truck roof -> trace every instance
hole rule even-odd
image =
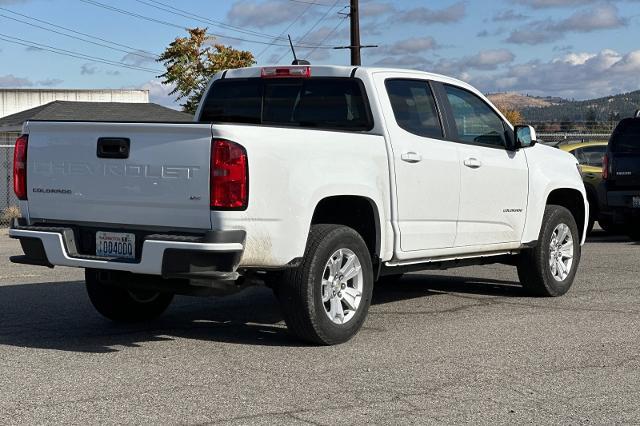
[[[270,68],[290,68],[309,67],[312,76],[321,77],[348,77],[352,75],[355,70],[369,74],[373,74],[381,72],[390,73],[420,75],[426,79],[454,84],[468,88],[477,91],[472,86],[460,80],[450,77],[434,73],[423,71],[406,69],[378,67],[354,66],[318,65],[266,65],[226,70],[220,73],[215,77],[234,78],[253,78],[260,77],[263,69]]]

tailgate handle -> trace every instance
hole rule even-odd
[[[103,137],[98,139],[97,146],[97,157],[101,158],[124,159],[129,158],[130,144],[130,139],[126,138]]]

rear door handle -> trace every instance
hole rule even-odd
[[[401,159],[406,162],[411,163],[417,163],[423,160],[421,154],[414,152],[406,152],[401,154]]]
[[[129,158],[130,148],[130,139],[126,138],[103,137],[98,139],[97,146],[97,157],[101,158],[124,159]]]
[[[475,157],[471,157],[464,160],[464,165],[470,168],[475,169],[479,168],[482,166],[482,162],[476,158]]]

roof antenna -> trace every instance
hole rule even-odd
[[[294,46],[293,45],[292,40],[290,35],[288,35],[289,42],[293,55],[294,59],[292,63],[292,65],[310,65],[310,62],[306,60],[300,59],[298,59],[296,55]]]

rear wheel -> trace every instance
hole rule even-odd
[[[279,300],[285,321],[291,333],[303,340],[317,344],[331,345],[348,341],[358,332],[365,320],[370,303],[373,285],[373,271],[370,253],[361,236],[354,229],[344,226],[323,224],[312,226],[303,261],[299,267],[286,272],[279,283],[276,295]]]
[[[551,297],[561,296],[569,290],[573,283],[581,255],[580,239],[578,229],[574,218],[570,211],[561,206],[550,205],[546,207],[537,247],[521,252],[518,267],[518,275],[525,290],[533,295]]]
[[[105,317],[115,322],[139,322],[154,319],[159,316],[167,309],[173,298],[173,294],[146,290],[131,290],[119,285],[112,278],[108,281],[101,278],[100,270],[86,269],[85,274],[86,286],[89,298],[96,310]]]

